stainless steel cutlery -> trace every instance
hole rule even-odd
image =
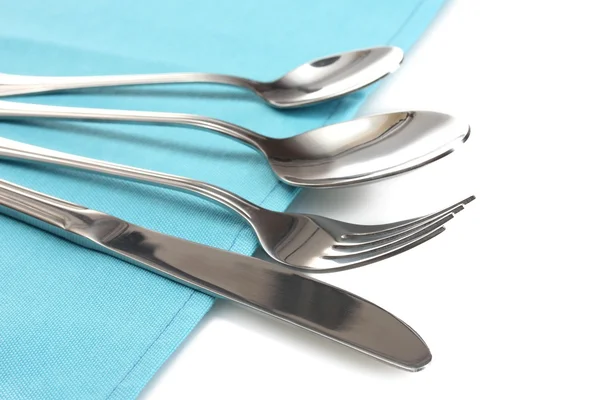
[[[379,307],[353,294],[304,275],[298,272],[329,272],[362,266],[399,254],[423,243],[444,231],[444,225],[473,200],[472,196],[431,214],[381,225],[357,225],[316,215],[272,211],[259,206],[225,189],[194,179],[87,158],[0,138],[0,158],[80,169],[181,191],[206,198],[235,212],[253,228],[263,249],[277,264],[202,245],[146,229],[110,215],[0,180],[0,212],[56,234],[76,243],[121,259],[211,295],[230,300],[311,331],[393,365],[411,371],[418,371],[431,361],[431,353],[421,337],[405,323]],[[60,119],[85,121],[180,125],[216,132],[243,143],[262,154],[279,180],[293,186],[313,188],[343,187],[381,180],[423,166],[449,154],[470,137],[470,126],[450,115],[429,111],[401,111],[367,116],[309,131],[284,139],[268,137],[228,122],[198,115],[176,113],[65,107],[0,101],[0,119]],[[351,93],[377,81],[396,69],[403,59],[403,51],[395,47],[383,46],[337,54],[304,64],[271,82],[261,82],[241,77],[210,73],[178,73],[138,75],[59,77],[0,74],[0,97],[101,87],[189,83],[215,83],[237,86],[251,90],[273,107],[290,108],[311,105]]]
[[[264,261],[209,247],[152,231],[106,214],[52,197],[0,180],[0,212],[46,230],[81,245],[114,256],[211,295],[227,299],[275,317],[350,347],[395,366],[411,371],[419,371],[431,361],[431,354],[426,344],[412,328],[391,314],[372,303],[346,291]]]
[[[109,76],[52,77],[0,74],[0,96],[38,93],[100,87],[165,84],[186,83],[213,83],[237,86],[252,90],[268,104],[278,108],[290,108],[310,105],[333,99],[360,89],[377,81],[397,69],[403,59],[403,53],[401,49],[391,46],[384,46],[353,51],[329,56],[303,64],[276,80],[269,82],[262,82],[240,77],[210,73],[179,73]]]
[[[267,159],[273,171],[279,179],[288,184],[301,187],[323,188],[348,186],[380,180],[420,167],[448,155],[469,138],[470,130],[469,125],[447,114],[428,111],[403,111],[368,116],[316,129],[285,139],[270,138],[231,123],[197,115],[170,113],[49,106],[34,104],[0,101],[0,119],[17,118],[41,118],[111,122],[134,122],[152,124],[182,125],[214,131],[235,139],[261,152]]]
[[[290,267],[315,272],[327,272],[356,267],[382,260],[410,249],[441,233],[444,225],[474,197],[469,197],[441,211],[404,221],[373,226],[352,224],[316,215],[298,214],[271,211],[254,204],[231,192],[207,183],[183,177],[82,157],[34,146],[0,137],[0,157],[81,169],[129,179],[182,191],[207,198],[238,213],[254,230],[265,252],[277,261]]]

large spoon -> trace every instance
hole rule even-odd
[[[396,70],[403,58],[403,51],[396,47],[389,46],[364,49],[333,55],[301,65],[275,81],[261,82],[235,76],[207,73],[179,73],[107,76],[53,77],[0,74],[0,96],[5,96],[101,87],[162,84],[185,83],[216,83],[243,87],[252,90],[273,107],[282,108],[290,108],[310,105],[342,96],[360,89],[375,82]]]
[[[430,111],[402,111],[368,116],[308,131],[292,137],[283,139],[266,137],[242,127],[220,120],[189,114],[63,107],[0,101],[0,118],[45,118],[79,120],[185,125],[215,131],[240,141],[265,155],[274,173],[284,182],[294,186],[320,188],[347,186],[374,181],[389,177],[417,168],[434,161],[452,152],[469,137],[470,126],[449,115]]]

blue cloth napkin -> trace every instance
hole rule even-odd
[[[0,72],[45,75],[86,75],[190,71],[217,72],[270,80],[307,61],[338,52],[391,43],[408,51],[441,7],[444,0],[381,0],[360,2],[308,0],[294,2],[225,0],[209,2],[190,0],[147,0],[143,2],[59,0],[4,1],[0,15]],[[213,304],[213,298],[113,258],[80,247],[4,216],[0,216],[0,399],[133,399]],[[278,182],[259,153],[210,132],[175,127],[39,121],[26,123],[0,122],[0,136],[71,153],[204,180],[228,189],[272,210],[284,210],[299,191]],[[190,195],[78,171],[4,161],[0,163],[0,178],[115,215],[148,228],[208,245],[249,255],[258,247],[252,230],[234,214]],[[350,118],[371,88],[317,107],[285,112],[269,108],[250,92],[210,84],[101,90],[82,94],[49,94],[19,98],[14,100],[60,105],[188,112],[221,118],[273,137],[283,137]]]

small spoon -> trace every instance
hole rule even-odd
[[[430,111],[402,111],[373,115],[319,128],[288,138],[281,139],[267,137],[228,122],[191,114],[48,106],[4,101],[0,101],[0,118],[43,118],[113,122],[134,122],[154,124],[184,125],[211,130],[240,141],[264,154],[275,174],[284,182],[292,186],[319,188],[348,186],[384,179],[423,166],[453,152],[456,147],[469,139],[470,126],[449,115]]]
[[[235,76],[201,73],[179,73],[107,76],[53,77],[0,74],[0,97],[5,96],[101,87],[162,84],[185,83],[216,83],[243,87],[253,91],[274,108],[291,108],[305,106],[333,99],[358,90],[375,82],[397,69],[403,59],[402,49],[390,46],[358,50],[334,55],[301,65],[275,81],[261,82]]]

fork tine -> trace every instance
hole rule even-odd
[[[337,245],[332,248],[332,251],[325,255],[328,259],[348,257],[359,257],[368,256],[373,253],[384,251],[394,248],[400,247],[439,228],[454,218],[454,213],[449,214],[434,220],[423,226],[417,228],[408,235],[399,235],[359,246],[349,246]]]
[[[426,219],[420,220],[418,224],[414,224],[407,228],[387,232],[383,234],[365,236],[361,241],[355,240],[341,239],[335,246],[336,248],[347,249],[351,252],[352,248],[357,250],[364,247],[373,247],[380,243],[392,242],[403,237],[408,237],[440,220],[444,219],[449,215],[456,215],[465,208],[461,205],[445,213],[440,215],[435,215]]]
[[[439,211],[429,214],[407,220],[380,225],[363,226],[359,225],[352,225],[352,229],[349,226],[348,233],[342,235],[342,239],[350,241],[364,242],[366,240],[364,239],[371,240],[370,236],[380,236],[384,237],[410,228],[432,218],[435,218],[461,206],[465,206],[475,199],[475,196],[471,196]]]
[[[340,240],[350,246],[353,244],[359,245],[383,239],[404,232],[409,231],[416,227],[421,226],[432,220],[440,217],[450,212],[455,213],[462,211],[464,206],[474,200],[475,196],[471,196],[442,210],[423,216],[407,220],[389,224],[381,225],[364,226],[356,225],[347,225],[348,232],[340,236]]]
[[[346,257],[331,258],[326,261],[330,262],[334,262],[338,264],[338,267],[329,267],[326,272],[338,271],[362,266],[383,260],[407,251],[424,243],[445,231],[445,227],[442,226],[424,235],[417,235],[414,239],[399,246],[392,246],[382,251],[376,251],[368,255],[359,257],[354,256]]]
[[[459,206],[464,206],[475,200],[475,196],[470,196],[442,210],[437,211],[433,213],[414,218],[412,218],[402,221],[394,222],[387,224],[366,226],[356,225],[357,229],[358,228],[356,232],[349,232],[344,235],[344,239],[348,238],[364,236],[376,235],[388,232],[389,231],[396,230],[412,226],[412,225],[416,224],[425,219],[431,218],[445,213]],[[359,228],[366,229],[362,233]]]

